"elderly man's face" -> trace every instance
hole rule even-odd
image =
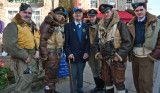
[[[105,11],[104,10],[103,15],[106,21],[109,21],[111,18],[113,13],[114,12],[110,9]]]
[[[137,19],[141,19],[145,16],[146,12],[146,9],[142,6],[138,6],[134,11],[135,15],[139,18]]]
[[[96,20],[97,16],[89,16],[88,14],[89,21],[93,24],[97,21]]]
[[[32,15],[32,9],[33,8],[29,7],[24,11],[19,11],[20,17],[21,15],[22,19],[28,22],[30,22]]]
[[[55,13],[56,17],[59,21],[61,21],[63,17],[63,14],[61,13]]]
[[[77,20],[81,20],[83,16],[83,13],[80,11],[76,11],[73,15],[74,19]]]

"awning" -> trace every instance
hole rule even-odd
[[[121,20],[125,22],[129,22],[134,16],[125,11],[119,11],[117,10],[118,13],[120,17],[120,21]],[[103,14],[98,10],[97,9],[98,14],[97,15],[98,18],[103,18]]]

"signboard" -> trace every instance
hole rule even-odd
[[[68,65],[66,61],[66,56],[64,52],[62,52],[61,55],[60,64],[58,77],[62,77],[69,76]]]
[[[38,2],[38,0],[7,0],[10,2]]]

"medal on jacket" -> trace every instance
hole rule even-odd
[[[83,33],[84,32],[87,30],[83,29]]]

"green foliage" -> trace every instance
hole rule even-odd
[[[11,84],[15,83],[15,80],[13,72],[11,71],[9,67],[0,67],[0,90],[4,89],[6,87]]]

